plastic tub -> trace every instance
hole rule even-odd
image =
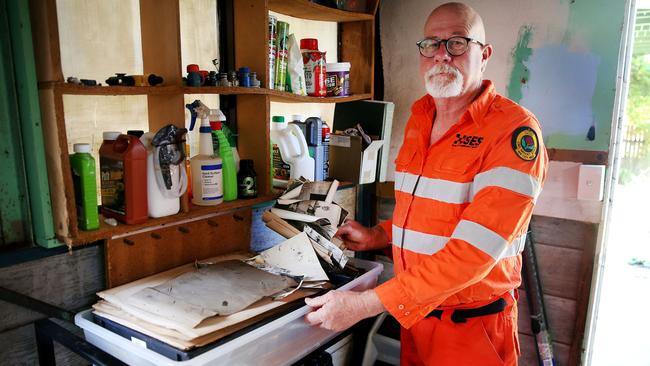
[[[326,64],[326,80],[327,96],[349,96],[349,76],[351,65],[349,62],[341,62],[339,63],[330,63]]]
[[[311,309],[306,305],[286,315],[187,361],[174,361],[146,348],[146,344],[138,339],[128,340],[92,322],[92,308],[75,315],[75,324],[83,329],[87,341],[124,362],[133,365],[189,365],[193,366],[213,364],[234,365],[279,365],[292,364],[320,347],[340,333],[310,326],[302,319]],[[375,287],[379,275],[384,267],[379,263],[353,258],[350,263],[365,270],[367,272],[338,289],[361,291]]]

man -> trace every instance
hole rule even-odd
[[[329,329],[342,330],[365,318],[387,310],[401,323],[401,365],[516,365],[518,355],[516,289],[520,284],[521,253],[533,207],[546,175],[547,158],[538,121],[530,112],[496,93],[493,84],[481,78],[494,49],[485,42],[485,32],[481,18],[471,7],[458,3],[447,3],[433,10],[426,21],[423,39],[417,43],[420,53],[420,71],[428,94],[413,104],[402,146],[396,159],[395,190],[396,205],[392,219],[373,228],[365,228],[353,221],[340,228],[337,234],[352,250],[370,250],[384,248],[391,244],[395,268],[395,277],[374,289],[362,292],[332,291],[323,296],[305,301],[316,310],[306,316],[308,322]]]

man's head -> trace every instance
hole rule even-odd
[[[424,38],[419,44],[421,54],[420,59],[420,72],[425,82],[427,92],[435,98],[442,98],[455,97],[478,90],[481,86],[482,76],[488,61],[492,53],[492,46],[485,43],[485,31],[481,17],[473,8],[461,3],[446,3],[433,10],[426,21],[424,28]]]

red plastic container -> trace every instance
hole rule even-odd
[[[128,224],[137,224],[145,222],[148,216],[147,203],[147,177],[146,162],[147,154],[146,149],[137,137],[122,134],[112,143],[104,142],[99,150],[100,160],[100,175],[102,203],[102,214],[106,217],[111,217]]]

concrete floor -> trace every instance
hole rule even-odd
[[[645,176],[636,178],[630,183],[618,186],[615,192],[610,234],[608,242],[599,312],[596,325],[596,333],[592,365],[597,366],[650,366],[650,173]]]

